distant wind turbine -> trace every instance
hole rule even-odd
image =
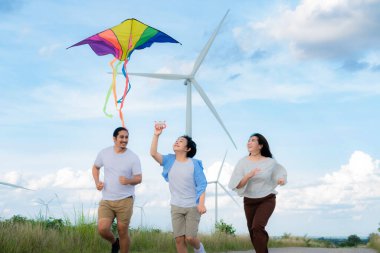
[[[45,207],[45,220],[47,220],[47,216],[49,212],[49,205],[51,202],[52,200],[53,202],[54,196],[53,198],[46,202],[40,198],[37,199],[37,201],[34,201],[39,204],[40,204],[40,205]]]
[[[238,206],[240,206],[239,204],[232,195],[219,181],[219,180],[221,173],[225,160],[227,154],[227,150],[224,157],[220,168],[218,174],[216,181],[211,181],[207,183],[210,184],[215,184],[215,225],[218,221],[218,185],[223,189]]]
[[[27,188],[26,188],[22,186],[17,185],[4,182],[0,182],[0,185],[4,185],[9,186],[15,188],[19,188],[27,190],[32,190]]]
[[[135,205],[133,206],[140,209],[140,228],[142,228],[143,220],[143,215],[145,218],[144,206],[145,206],[147,202],[144,203],[144,204],[140,206],[139,205]]]
[[[194,86],[203,100],[209,108],[219,123],[222,127],[236,149],[238,148],[235,143],[227,129],[221,119],[212,103],[206,94],[203,89],[196,80],[195,76],[199,68],[206,56],[227,15],[229,11],[228,10],[212,35],[200,53],[194,64],[193,68],[190,74],[185,75],[181,74],[170,74],[148,73],[127,73],[130,75],[161,79],[172,80],[184,80],[184,83],[187,87],[187,93],[186,116],[186,133],[188,136],[192,136],[192,86]]]

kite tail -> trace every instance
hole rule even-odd
[[[110,63],[110,65],[113,71],[112,73],[113,75],[112,82],[108,90],[105,101],[103,108],[103,111],[106,116],[110,118],[114,117],[113,116],[112,114],[107,113],[107,111],[106,110],[110,95],[111,95],[111,91],[114,90],[115,85],[116,81],[116,74],[117,74],[115,69],[113,65],[117,58],[114,58]]]
[[[122,111],[124,104],[125,98],[129,91],[131,87],[130,83],[129,82],[129,77],[127,73],[126,67],[128,62],[128,60],[127,58],[124,62],[123,68],[122,70],[124,75],[126,79],[124,92],[122,97],[119,99],[118,103],[120,103],[119,115],[124,127],[124,120]]]

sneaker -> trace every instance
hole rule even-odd
[[[116,238],[116,241],[112,244],[112,248],[111,253],[118,253],[120,248],[119,242],[119,238]]]
[[[200,243],[200,248],[199,249],[195,249],[194,247],[194,252],[197,253],[206,253],[206,252],[202,243]]]

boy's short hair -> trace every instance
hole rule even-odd
[[[190,148],[190,152],[189,150],[186,155],[187,155],[187,157],[193,158],[195,155],[197,151],[196,147],[196,143],[194,142],[190,136],[184,135],[185,136],[180,136],[186,139],[187,141],[187,148]]]

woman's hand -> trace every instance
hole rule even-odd
[[[279,180],[278,178],[277,184],[282,186],[283,185],[285,184],[285,179],[281,178]]]
[[[249,172],[246,174],[247,178],[249,179],[253,177],[258,174],[261,170],[262,169],[256,168],[254,169],[253,169]]]

